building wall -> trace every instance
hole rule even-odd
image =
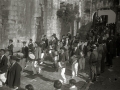
[[[58,17],[57,19],[56,13],[57,11],[60,7],[60,3],[61,1],[65,1],[72,4],[76,4],[74,3],[81,5],[79,10],[80,12],[80,17],[86,22],[90,20],[89,15],[87,16],[84,14],[85,0],[0,0],[0,44],[0,48],[3,48],[7,46],[8,44],[8,40],[13,38],[15,47],[21,47],[22,45],[22,41],[27,41],[31,38],[34,40],[32,41],[36,41],[36,39],[41,39],[42,34],[46,34],[48,38],[54,33],[56,33],[58,38],[60,38],[60,34],[63,34],[67,32],[67,28],[63,29],[61,28],[65,28],[60,26],[62,26],[60,21]],[[91,12],[94,12],[94,6],[96,7],[100,5],[93,4],[93,7],[91,8]],[[72,30],[76,29],[76,25],[75,23],[73,28],[71,28]],[[82,24],[80,22],[79,24],[79,29]],[[63,30],[61,33],[61,29]],[[91,0],[87,0],[89,1]],[[85,15],[85,19],[84,17]]]
[[[45,34],[49,37],[48,38],[54,33],[56,33],[58,38],[60,37],[61,25],[60,21],[59,20],[56,15],[56,13],[60,6],[59,7],[60,0],[0,0],[0,13],[3,13],[7,16],[4,16],[0,14],[0,30],[1,34],[0,35],[0,42],[2,43],[0,46],[2,48],[3,48],[7,47],[9,38],[10,39],[13,39],[15,48],[16,47],[21,47],[22,45],[22,41],[27,41],[31,38],[34,40],[32,41],[36,41],[36,38],[39,37],[39,40],[43,34]],[[38,19],[40,20],[44,19],[43,20],[42,22],[39,21],[38,23]],[[39,24],[41,25],[36,25]],[[4,5],[4,9],[3,7]],[[3,23],[5,24],[2,24]]]

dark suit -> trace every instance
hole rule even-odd
[[[29,43],[28,46],[30,52],[34,52],[34,50],[33,43]]]
[[[65,68],[66,68],[66,60],[67,62],[66,58],[66,54],[65,53],[61,54],[60,52],[59,57],[59,61],[57,62],[61,62],[62,67]]]
[[[8,69],[7,77],[6,84],[7,85],[11,88],[15,88],[13,87],[15,86],[19,87],[20,85],[21,69],[22,70],[21,66],[16,62],[15,64]]]
[[[47,43],[43,42],[40,44],[41,50],[42,54],[46,48],[46,44]]]
[[[106,46],[107,45],[103,44],[103,50],[102,54],[101,67],[101,71],[104,72],[105,68],[105,60],[107,51]]]
[[[3,72],[0,72],[0,74],[8,72],[7,71],[7,64],[8,60],[6,56],[4,55],[0,61],[0,70]]]
[[[113,64],[112,61],[114,53],[113,42],[111,38],[108,38],[107,41],[106,46],[107,44],[107,61],[108,65],[112,65]]]
[[[87,51],[88,52],[87,46],[84,45],[83,49],[84,57],[88,56],[87,55]]]
[[[13,44],[9,44],[11,45],[8,45],[8,50],[9,50],[11,55],[13,55]]]
[[[113,57],[116,57],[116,37],[114,36],[112,36],[113,46],[112,45],[113,50],[114,54],[113,52]]]
[[[74,55],[80,56],[78,55],[80,55],[80,51],[78,47],[75,51],[75,47],[74,49],[74,53],[73,51]]]
[[[97,75],[96,70],[97,62],[98,54],[97,50],[93,50],[93,51],[90,56],[89,62],[90,66],[90,76],[92,81],[96,80],[96,73]]]
[[[48,48],[48,39],[45,39],[46,48]]]
[[[22,53],[24,54],[23,58],[28,58],[28,53],[29,51],[27,46],[23,47],[22,48]]]
[[[91,40],[90,42],[89,40],[87,46],[93,46],[91,45],[95,42]]]

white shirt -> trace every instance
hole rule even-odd
[[[77,90],[77,88],[74,84],[74,86],[72,86],[71,85],[70,90]]]
[[[2,55],[1,57],[1,61],[2,59],[4,55]]]

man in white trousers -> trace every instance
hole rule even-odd
[[[1,60],[0,58],[0,87],[4,86],[3,85],[3,83],[7,82],[6,81],[5,73],[7,72],[7,64],[8,60],[6,56],[5,55],[5,51],[6,50],[2,49],[0,51]]]
[[[75,55],[73,55],[72,58],[72,78],[76,77],[78,74],[78,57]]]
[[[62,79],[63,83],[66,83],[65,70],[66,72],[66,61],[65,48],[63,47],[61,48],[59,49],[61,49],[61,53],[59,55],[59,59],[58,63],[60,72],[60,74],[63,80]]]

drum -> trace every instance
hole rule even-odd
[[[28,55],[30,60],[34,60],[35,59],[35,55],[31,52],[30,51],[29,55]]]

